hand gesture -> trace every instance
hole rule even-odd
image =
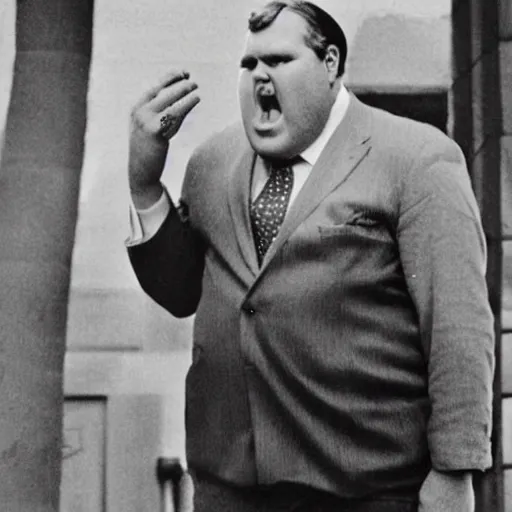
[[[161,193],[160,179],[163,172],[168,146],[168,141],[175,136],[188,113],[199,103],[200,99],[196,92],[197,84],[191,80],[188,71],[172,71],[161,80],[157,85],[146,92],[136,104],[131,113],[131,124],[129,162],[129,180],[130,188],[134,202],[138,197],[141,207],[146,207],[157,199]]]

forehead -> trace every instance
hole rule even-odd
[[[246,39],[245,48],[246,53],[254,53],[280,51],[300,51],[303,49],[308,48],[305,43],[308,32],[308,24],[301,16],[291,11],[285,9],[281,12],[270,26],[258,32],[249,32]]]

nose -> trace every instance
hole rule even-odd
[[[268,71],[268,67],[263,63],[259,61],[252,71],[252,75],[253,79],[256,84],[260,82],[266,82],[270,81],[270,76]]]

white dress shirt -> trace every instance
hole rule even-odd
[[[350,96],[346,88],[342,85],[324,128],[316,140],[300,154],[301,160],[293,166],[294,180],[289,205],[294,201],[305,182],[312,168],[315,164],[330,138],[345,116],[350,100]],[[165,191],[158,201],[148,209],[136,209],[131,202],[130,207],[130,235],[126,242],[127,247],[145,242],[153,237],[162,225],[170,210],[170,197]],[[254,200],[261,191],[268,177],[265,167],[256,165],[254,170],[251,193]]]

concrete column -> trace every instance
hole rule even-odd
[[[0,499],[2,510],[32,512],[58,512],[62,446],[63,366],[70,270],[84,142],[87,88],[92,39],[92,0],[19,0],[17,4],[16,27],[16,54],[11,98],[7,118],[0,170]]]

